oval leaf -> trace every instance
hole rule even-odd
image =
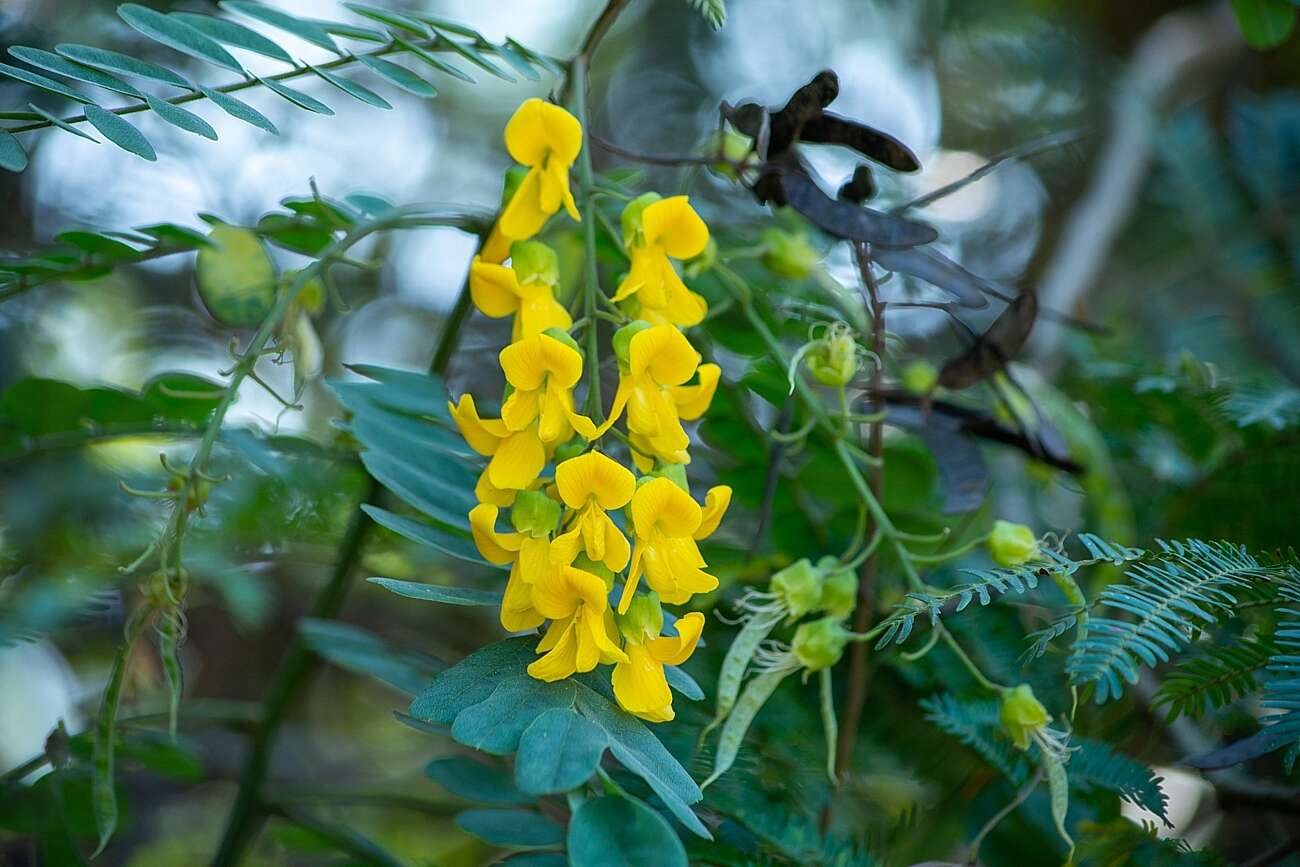
[[[534,798],[519,791],[511,780],[508,773],[498,768],[467,757],[454,756],[436,759],[429,763],[425,770],[426,775],[451,793],[466,800],[495,804],[517,805],[531,803]]]
[[[470,588],[442,586],[382,577],[369,577],[367,581],[405,597],[454,605],[494,607],[500,605],[502,598],[502,591],[496,591]]]
[[[220,109],[231,116],[262,129],[274,135],[279,135],[278,129],[269,119],[246,103],[218,90],[200,86],[199,90]]]
[[[168,16],[186,24],[218,42],[247,50],[286,63],[293,64],[293,58],[276,43],[256,31],[236,22],[207,15],[185,12],[173,12]]]
[[[86,45],[64,43],[55,46],[55,50],[61,55],[77,62],[95,67],[151,80],[190,90],[194,89],[184,78],[164,67],[117,52]]]
[[[150,95],[145,98],[150,108],[166,122],[186,131],[200,135],[211,140],[217,140],[217,133],[203,118],[196,114],[171,103]]]
[[[327,105],[302,92],[283,84],[272,78],[259,78],[258,80],[265,86],[285,99],[307,110],[326,115],[333,115],[334,111]]]
[[[27,63],[71,79],[88,83],[122,94],[143,99],[143,93],[131,85],[109,74],[95,68],[74,62],[54,53],[35,48],[23,46],[11,46],[8,53]]]
[[[7,131],[0,130],[0,168],[11,171],[20,172],[24,170],[28,163],[27,155],[17,138]]]
[[[396,86],[414,95],[426,98],[432,98],[437,96],[437,90],[429,83],[404,67],[378,57],[363,54],[357,55],[357,59],[370,69]]]
[[[67,122],[53,114],[29,102],[29,107],[39,116],[51,124],[65,131],[86,139],[97,144],[100,143],[98,139],[85,132],[85,131]]]
[[[88,104],[92,101],[79,92],[45,76],[17,67],[8,64],[0,63],[0,74],[48,92],[54,93],[84,104]]]
[[[260,324],[275,303],[277,280],[275,268],[260,238],[248,229],[224,224],[213,227],[209,237],[214,245],[200,250],[196,262],[196,277],[200,296],[205,306],[215,319],[227,325],[248,327]]]
[[[556,708],[539,715],[523,733],[518,746],[515,768],[516,784],[521,791],[536,795],[566,792],[586,782],[595,773],[608,742],[605,731],[569,708]]]
[[[243,75],[244,71],[239,62],[214,40],[181,21],[139,4],[127,3],[118,8],[118,15],[130,26],[142,34],[173,49]]]
[[[91,103],[85,107],[85,118],[109,140],[123,149],[149,161],[155,161],[157,157],[155,150],[142,133],[132,125],[117,115]]]
[[[219,5],[224,9],[237,12],[299,37],[311,43],[336,53],[341,53],[325,28],[318,22],[301,19],[274,8],[248,0],[224,0]]]
[[[372,106],[386,110],[392,108],[391,104],[380,95],[358,83],[347,78],[332,73],[319,67],[310,67],[318,76],[345,93]]]
[[[551,846],[561,843],[565,833],[559,824],[536,812],[525,810],[477,809],[463,811],[455,817],[455,824],[460,828],[492,845],[518,847],[538,847]]]
[[[1274,47],[1284,42],[1294,28],[1297,16],[1297,9],[1285,0],[1232,0],[1232,6],[1246,42],[1254,48],[1263,50]]]
[[[571,864],[575,867],[611,867],[653,864],[663,867],[685,867],[688,863],[684,847],[670,825],[661,815],[638,800],[622,797],[604,797],[584,802],[573,815],[568,831],[567,847]]]

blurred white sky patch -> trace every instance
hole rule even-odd
[[[477,246],[477,237],[452,228],[434,228],[406,231],[396,234],[391,241],[393,254],[402,264],[391,273],[397,295],[406,302],[433,309],[447,309],[453,304],[468,273],[470,261]]]
[[[64,659],[53,645],[43,641],[34,643],[20,642],[0,649],[0,693],[17,699],[0,703],[0,772],[7,771],[43,752],[46,738],[60,719],[64,720],[71,734],[80,732],[82,725],[75,701],[78,690],[76,679]],[[49,770],[34,773],[33,780]]]

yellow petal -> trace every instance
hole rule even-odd
[[[576,670],[578,648],[579,647],[577,622],[569,621],[560,631],[557,639],[544,656],[530,664],[527,669],[528,674],[534,678],[546,681],[556,681],[571,676]],[[555,624],[550,628],[553,633],[561,624]]]
[[[516,340],[537,335],[549,328],[558,328],[565,331],[572,326],[572,318],[562,304],[556,301],[549,287],[543,287],[545,291],[521,302],[516,323],[517,332],[515,336]]]
[[[573,622],[574,618],[570,617],[553,621],[550,625],[537,645],[535,651],[540,654],[548,651],[555,647],[563,636],[566,628]]]
[[[598,659],[626,662],[628,657],[611,636],[608,628],[607,609],[599,610],[590,606],[585,606],[581,616],[587,631],[587,638],[597,651]]]
[[[514,561],[522,543],[521,535],[513,532],[499,533],[494,529],[499,511],[497,506],[489,504],[478,504],[469,513],[469,519],[472,536],[478,549],[485,559],[492,563],[500,565]]]
[[[648,272],[655,260],[655,255],[643,247],[634,247],[629,251],[631,260],[629,272],[620,283],[612,300],[616,302],[625,300],[640,289],[647,279]]]
[[[486,262],[480,256],[475,256],[471,263],[469,281],[472,300],[477,308],[489,317],[500,318],[516,312],[520,305],[518,280],[513,270],[503,265]]]
[[[533,427],[523,431],[513,433],[504,439],[489,463],[488,470],[490,482],[497,488],[506,489],[525,490],[537,479],[546,463],[545,450]]]
[[[506,126],[504,136],[507,150],[516,161],[528,166],[540,166],[549,156],[567,166],[573,163],[582,146],[582,129],[578,119],[562,108],[538,98],[530,98],[521,104]]]
[[[668,537],[689,537],[699,528],[702,517],[701,507],[690,495],[668,479],[660,477],[649,480],[637,489],[631,501],[632,518],[637,537],[648,540],[656,530]]]
[[[532,605],[532,587],[522,577],[521,564],[517,562],[512,569],[503,597],[500,613],[500,621],[504,629],[510,632],[519,632],[537,627],[545,620]]]
[[[647,648],[636,644],[629,644],[627,651],[628,662],[616,665],[612,674],[612,684],[618,704],[630,713],[640,713],[656,710],[671,702],[672,697],[664,672],[662,663],[652,657]]]
[[[700,254],[707,246],[709,234],[707,226],[691,206],[686,195],[662,199],[647,206],[642,213],[643,229],[647,244],[661,244],[669,255],[680,260],[688,259]]]
[[[556,484],[563,502],[572,509],[582,509],[593,496],[602,509],[620,508],[629,502],[635,490],[635,478],[629,470],[605,454],[593,450],[560,463],[556,468]]]
[[[572,388],[581,378],[583,367],[583,358],[581,354],[566,344],[548,335],[541,335],[546,370],[552,382],[566,389]]]
[[[540,410],[540,394],[538,390],[515,389],[504,401],[501,412],[501,419],[507,430],[512,432],[526,429],[537,421]]]
[[[501,213],[497,224],[502,234],[516,240],[523,240],[531,238],[539,232],[551,214],[542,209],[540,204],[541,170],[534,168],[529,171]]]
[[[632,377],[649,374],[659,385],[680,385],[686,382],[695,372],[700,362],[700,356],[679,329],[666,325],[661,325],[642,330],[632,337],[629,348],[629,365]]]
[[[510,247],[514,240],[502,233],[499,224],[494,224],[488,238],[484,243],[480,256],[486,262],[499,264],[509,257]]]
[[[550,339],[541,334],[510,344],[499,352],[499,361],[507,381],[518,390],[527,391],[534,391],[541,387],[546,378],[544,340]]]
[[[485,456],[494,455],[498,449],[502,440],[507,434],[504,424],[498,419],[480,419],[472,395],[468,394],[462,395],[458,404],[448,404],[448,410],[466,442],[477,452]]]
[[[664,311],[674,323],[683,328],[692,327],[702,321],[708,310],[707,304],[702,297],[688,288],[673,268],[669,267],[664,270],[662,279],[664,300]]]
[[[475,487],[475,497],[481,503],[486,503],[502,507],[507,507],[513,504],[517,494],[517,490],[511,489],[500,489],[492,485],[487,467],[480,474]]]
[[[583,548],[582,532],[576,524],[573,529],[556,537],[550,545],[550,560],[553,565],[562,566],[570,566]]]
[[[604,554],[601,559],[605,566],[614,572],[619,572],[627,566],[630,558],[630,545],[626,537],[612,520],[603,512],[599,512],[600,519],[599,523],[601,528],[598,532],[603,532],[604,538]]]
[[[677,407],[679,417],[685,420],[693,420],[699,418],[707,409],[715,393],[720,377],[720,368],[717,364],[707,363],[698,366],[698,383],[694,385],[680,385],[671,387],[672,397]]]
[[[706,538],[712,534],[717,528],[728,508],[732,497],[732,489],[725,485],[711,487],[706,495],[706,499],[702,512],[702,517],[700,525],[692,536],[698,540]]]
[[[663,636],[652,639],[647,644],[648,651],[654,658],[665,664],[679,665],[686,661],[694,651],[702,633],[705,619],[701,612],[691,612],[679,618],[675,623],[677,636]]]
[[[619,599],[617,609],[619,614],[625,614],[628,609],[637,589],[642,571],[642,567],[646,545],[639,538],[633,549],[629,573]]]

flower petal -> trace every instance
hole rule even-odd
[[[472,300],[477,308],[489,317],[500,318],[516,312],[520,305],[520,292],[517,277],[512,269],[503,265],[486,262],[479,256],[475,256],[471,263],[469,281]]]
[[[642,330],[632,337],[629,347],[629,367],[633,377],[649,374],[659,385],[674,386],[684,384],[695,372],[702,359],[679,329],[666,325],[660,325]]]
[[[488,238],[482,247],[481,258],[486,262],[499,264],[509,257],[511,244],[515,240],[502,233],[499,223],[493,226]]]
[[[573,163],[582,146],[582,128],[577,118],[564,109],[538,98],[530,98],[522,103],[507,124],[505,130],[505,143],[510,155],[518,162],[531,166],[540,165],[549,154],[567,166]]]
[[[517,561],[511,572],[504,594],[500,611],[500,621],[504,629],[510,632],[519,632],[535,628],[545,621],[542,615],[535,610],[532,601],[532,587],[524,580],[522,564]]]
[[[670,257],[683,260],[699,255],[707,246],[709,235],[708,227],[689,203],[689,196],[681,195],[662,199],[647,206],[642,213],[644,235],[648,244],[661,244]]]
[[[497,533],[495,526],[499,511],[497,506],[485,503],[475,506],[469,513],[471,534],[478,549],[485,559],[494,564],[501,565],[515,561],[522,542],[521,535],[513,532]]]
[[[691,612],[679,618],[676,622],[677,636],[661,636],[650,640],[647,644],[650,655],[664,664],[679,665],[686,661],[693,652],[701,636],[705,620],[704,615],[699,612]]]
[[[652,657],[648,649],[640,645],[630,644],[627,650],[628,662],[616,665],[612,674],[612,682],[616,699],[621,707],[633,714],[656,710],[671,702],[672,698],[661,663]]]
[[[499,489],[525,490],[537,479],[546,463],[545,449],[534,427],[513,433],[504,439],[489,463],[488,469],[490,482]]]
[[[516,240],[530,239],[539,232],[551,214],[542,209],[540,204],[541,178],[540,169],[533,168],[529,171],[501,213],[497,224],[502,234]]]
[[[711,487],[707,493],[700,525],[693,535],[696,540],[704,539],[711,535],[717,528],[728,508],[732,497],[732,489],[725,485]]]
[[[573,619],[561,626],[560,622],[553,624],[547,637],[549,639],[551,633],[560,630],[557,639],[546,654],[528,666],[527,671],[530,676],[545,681],[557,681],[570,676],[577,670],[578,638],[578,625]]]
[[[698,366],[698,383],[694,385],[678,385],[671,388],[672,397],[677,406],[679,417],[685,420],[693,420],[699,418],[707,409],[715,393],[721,371],[719,365],[707,363]]]
[[[669,537],[690,537],[701,524],[702,514],[700,506],[689,494],[667,478],[657,477],[643,484],[637,489],[631,501],[632,519],[638,538],[650,539],[656,530]]]
[[[584,507],[593,496],[602,509],[620,508],[630,501],[636,486],[635,478],[630,471],[613,459],[602,453],[593,450],[560,463],[556,468],[556,482],[561,498],[566,505],[575,510]]]
[[[547,374],[546,363],[546,348],[543,342],[552,339],[539,334],[511,344],[500,351],[498,358],[507,381],[518,390],[534,391],[541,387]]]
[[[516,325],[515,340],[537,335],[549,328],[558,328],[565,331],[572,326],[572,319],[568,312],[554,297],[549,287],[543,287],[543,291],[521,302]]]
[[[514,489],[499,489],[491,483],[487,467],[480,474],[474,490],[476,499],[481,503],[486,503],[502,507],[507,507],[513,504],[518,491]]]
[[[484,456],[494,455],[500,446],[502,440],[507,434],[504,424],[498,419],[480,419],[472,395],[467,393],[462,395],[459,402],[454,405],[449,402],[448,409],[462,436],[473,449]]]

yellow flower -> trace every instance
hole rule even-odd
[[[627,661],[616,664],[611,677],[617,703],[628,712],[652,722],[665,722],[673,719],[672,697],[664,671],[664,665],[680,665],[692,654],[699,640],[705,620],[704,615],[698,612],[692,612],[676,620],[676,636],[659,635],[662,615],[652,632],[634,629],[625,630]]]
[[[699,551],[695,538],[703,523],[703,513],[699,504],[684,490],[668,479],[658,476],[638,487],[630,502],[635,539],[630,571],[619,604],[620,614],[628,609],[643,572],[650,587],[667,603],[683,604],[694,594],[714,590],[718,585],[717,578],[702,571],[706,564]]]
[[[541,626],[545,618],[533,604],[533,591],[537,584],[551,580],[556,569],[551,562],[549,537],[517,532],[498,532],[495,526],[498,515],[498,506],[481,503],[470,511],[469,516],[472,536],[480,552],[486,560],[497,565],[513,564],[504,594],[500,612],[500,622],[507,631],[517,632]]]
[[[622,508],[630,501],[635,490],[635,478],[629,470],[600,452],[592,451],[557,464],[555,481],[561,501],[574,512],[569,531],[556,538],[551,555],[562,562],[571,563],[581,547],[592,561],[602,563],[614,573],[625,568],[630,558],[630,547],[627,539],[607,514],[608,510]]]
[[[707,492],[700,525],[693,535],[696,540],[703,540],[716,531],[729,506],[732,496],[732,489],[724,484],[712,488]]]
[[[581,377],[583,364],[582,356],[563,332],[551,332],[532,336],[511,344],[500,352],[499,360],[506,379],[514,389],[503,403],[501,419],[508,431],[533,430],[541,444],[555,445],[571,438],[576,429],[588,439],[594,438],[595,426],[589,419],[575,412],[571,390]]]
[[[529,167],[528,173],[502,212],[498,226],[501,235],[517,240],[530,239],[540,230],[548,218],[563,206],[575,221],[581,220],[569,187],[569,170],[582,147],[582,128],[578,120],[564,109],[537,98],[531,98],[520,105],[505,128],[505,143],[510,154],[516,161]]]
[[[534,424],[522,430],[510,430],[501,419],[480,419],[472,395],[463,394],[458,404],[448,404],[449,412],[467,443],[478,453],[491,458],[475,490],[480,500],[505,506],[513,501],[513,492],[527,489],[536,481],[546,463],[547,452]]]
[[[539,242],[521,241],[513,244],[510,267],[492,263],[477,255],[473,260],[470,269],[470,290],[475,306],[488,317],[499,318],[515,314],[511,341],[539,334],[549,328],[567,329],[573,324],[570,315],[554,296],[555,287],[558,282],[558,267],[554,252]]]
[[[646,205],[641,213],[641,227],[629,244],[630,269],[613,298],[617,302],[635,296],[640,306],[639,317],[656,324],[672,324],[687,327],[699,324],[707,311],[707,304],[702,297],[688,289],[675,271],[669,257],[685,261],[698,255],[707,247],[709,235],[707,226],[690,205],[687,196],[675,196]]]
[[[535,678],[547,681],[559,680],[578,672],[591,671],[598,663],[625,662],[629,659],[612,636],[617,634],[608,602],[608,587],[603,579],[587,571],[571,566],[563,566],[551,571],[545,581],[540,581],[532,587],[532,600],[539,613],[553,621],[537,649],[543,656],[529,665],[528,673]]]
[[[687,463],[689,439],[680,421],[697,419],[708,408],[720,377],[720,368],[714,364],[700,364],[700,357],[681,332],[670,324],[647,327],[632,336],[629,345],[627,370],[622,372],[609,417],[597,433],[602,433],[627,409],[629,437],[636,452],[643,456],[657,457],[667,463]],[[698,370],[698,384],[685,384]],[[641,470],[646,471],[650,468],[638,459]]]

